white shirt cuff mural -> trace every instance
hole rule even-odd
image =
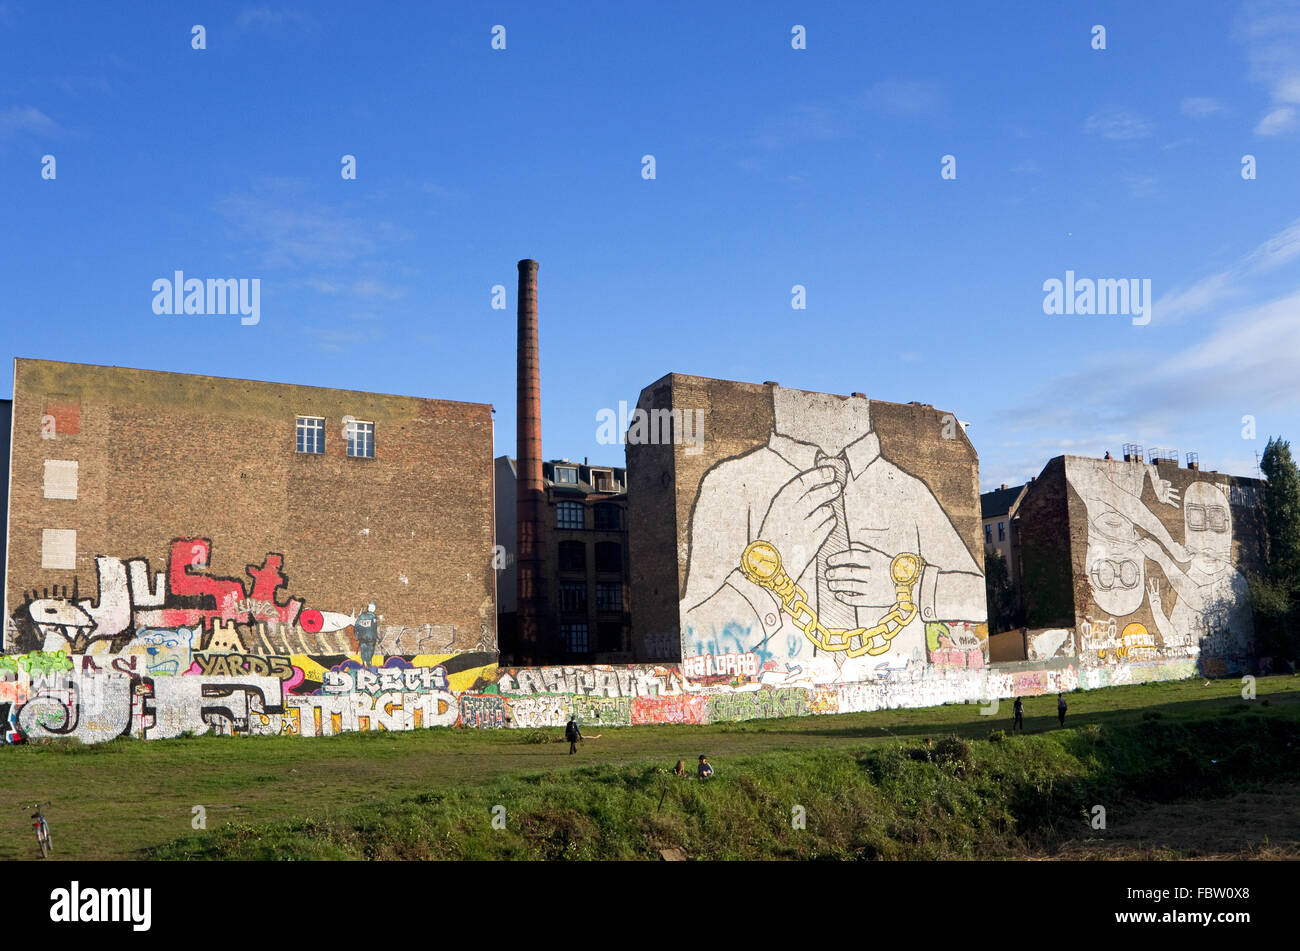
[[[917,603],[921,613],[922,620],[926,622],[959,620],[981,623],[987,621],[987,608],[984,581],[981,575],[964,572],[945,572],[933,565],[926,564],[917,593]]]

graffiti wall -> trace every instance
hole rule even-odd
[[[1072,493],[1070,501],[1071,538],[1074,552],[1076,619],[1079,661],[1090,668],[1146,662],[1165,663],[1191,662],[1209,676],[1241,671],[1248,665],[1255,633],[1245,567],[1258,541],[1241,530],[1239,523],[1255,524],[1260,502],[1253,480],[1237,480],[1216,474],[1145,463],[1066,457],[1065,476]]]
[[[267,552],[240,577],[221,576],[210,569],[213,542],[203,537],[172,540],[163,571],[152,571],[148,559],[98,556],[94,583],[30,590],[6,622],[0,662],[0,730],[6,742],[66,737],[94,743],[125,735],[153,739],[199,734],[320,736],[359,730],[402,730],[458,724],[493,725],[490,712],[463,699],[478,683],[495,680],[497,654],[493,650],[446,652],[455,634],[434,623],[415,628],[387,623],[374,601],[343,611],[311,605],[291,593],[281,554]]]

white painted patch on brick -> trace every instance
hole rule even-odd
[[[63,499],[76,500],[78,496],[78,462],[74,461],[46,459],[44,463],[44,497],[48,499]]]
[[[43,529],[42,534],[42,568],[74,570],[76,566],[76,531],[63,529]]]

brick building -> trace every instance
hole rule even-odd
[[[1016,554],[1022,603],[1029,632],[1029,660],[1076,658],[1081,669],[1134,665],[1161,666],[1182,676],[1231,674],[1251,666],[1254,655],[1253,619],[1246,574],[1262,567],[1266,542],[1263,481],[1202,470],[1194,463],[1185,468],[1167,457],[1144,461],[1139,453],[1120,458],[1054,457],[1028,486],[1016,507]],[[1042,630],[1050,644],[1036,644],[1034,630]]]
[[[1028,483],[1015,486],[1002,485],[997,489],[980,495],[985,551],[997,551],[1007,562],[1013,576],[1015,572],[1012,542],[1012,522],[1016,508],[1027,487]]]
[[[73,655],[129,651],[139,631],[185,630],[184,663],[219,644],[250,654],[342,656],[370,640],[376,656],[472,653],[481,661],[496,654],[496,619],[492,564],[492,409],[490,405],[18,358],[15,373],[5,609],[7,652],[57,648]]]
[[[699,673],[716,661],[761,670],[766,683],[796,677],[813,683],[917,681],[921,670],[938,665],[982,669],[988,654],[977,455],[956,417],[927,404],[872,401],[859,393],[842,396],[669,373],[643,390],[627,436],[636,660],[680,660]],[[842,529],[819,535],[814,524],[826,521],[803,511],[795,478],[826,481],[830,472],[841,489],[823,508]],[[799,628],[808,615],[792,616],[772,585],[785,572],[802,587],[821,624],[832,633],[819,644]],[[858,594],[835,593],[836,573],[862,577]],[[778,574],[758,578],[774,564]]]
[[[3,462],[4,468],[0,478],[0,571],[3,571],[6,561],[7,531],[9,502],[9,467],[12,421],[12,400],[0,400],[0,458]],[[0,573],[0,583],[4,576]],[[4,595],[0,595],[1,602]]]
[[[560,460],[543,462],[544,503],[539,544],[541,564],[538,604],[542,639],[533,663],[620,663],[630,659],[631,616],[628,551],[626,469]],[[503,663],[507,663],[521,652],[516,640],[516,460],[503,456],[496,458],[498,605]]]

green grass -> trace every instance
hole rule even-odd
[[[121,740],[96,746],[32,746],[1,749],[0,801],[13,804],[11,821],[0,817],[0,859],[31,858],[36,849],[22,803],[46,798],[57,858],[91,859],[194,856],[251,858],[434,857],[651,857],[665,847],[704,857],[954,857],[1014,853],[1025,841],[1046,842],[1062,827],[1082,824],[1080,797],[1159,798],[1174,790],[1210,796],[1285,775],[1263,749],[1300,721],[1300,682],[1290,676],[1259,679],[1257,701],[1241,701],[1239,680],[1162,683],[1071,694],[1069,724],[1080,729],[1056,730],[1054,695],[1025,701],[1028,734],[988,743],[990,731],[1009,727],[1010,703],[988,718],[971,705],[717,725],[604,728],[573,757],[562,742],[537,742],[537,731],[457,731],[350,734],[329,738],[198,738],[151,742]],[[667,770],[679,757],[691,763],[705,751],[720,773],[712,782],[668,781]],[[965,740],[968,758],[938,764],[918,743],[924,735]],[[191,806],[205,806],[209,833],[191,834]],[[807,808],[807,831],[790,830],[790,808],[797,803]],[[489,809],[498,803],[506,806],[506,830],[492,830]],[[1139,739],[1166,736],[1166,745],[1145,749]],[[1224,769],[1203,766],[1211,757],[1229,761]]]

